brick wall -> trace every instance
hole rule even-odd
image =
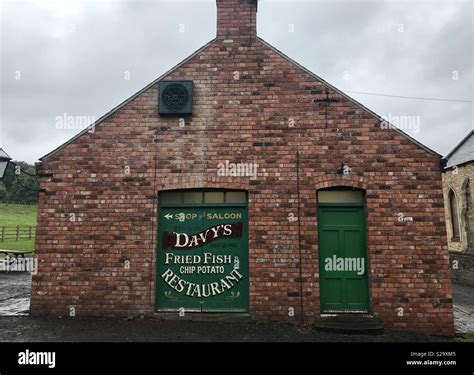
[[[114,315],[129,313],[150,313],[154,310],[157,192],[164,189],[207,188],[233,188],[249,190],[250,313],[258,318],[297,322],[301,319],[300,281],[303,289],[304,320],[310,324],[319,314],[319,284],[316,209],[316,189],[333,186],[351,186],[366,189],[371,308],[386,328],[450,335],[453,331],[452,297],[439,157],[428,152],[393,130],[381,128],[379,120],[258,40],[231,42],[218,39],[168,75],[164,79],[190,79],[195,83],[194,114],[185,119],[185,127],[175,118],[162,118],[157,113],[158,85],[153,85],[98,125],[93,133],[86,133],[44,161],[40,167],[42,192],[40,196],[36,246],[40,273],[33,278],[31,314],[53,313],[63,315],[73,306],[77,314]],[[226,161],[259,163],[258,175],[255,181],[245,177],[222,177],[217,174],[217,164]],[[300,152],[300,203],[298,208],[296,151]],[[353,173],[344,177],[337,173],[342,161],[350,166]],[[289,214],[296,214],[300,209],[301,237],[298,237],[298,222],[288,221]],[[413,222],[399,222],[399,214],[413,217]],[[302,280],[299,274],[299,245],[301,249]],[[122,266],[125,260],[130,260],[129,270]],[[296,316],[288,316],[289,308],[294,308]],[[264,257],[266,262],[255,262]]]
[[[228,40],[230,39],[235,41],[239,40],[246,43],[251,43],[256,37],[257,0],[216,0],[217,10],[217,39]]]

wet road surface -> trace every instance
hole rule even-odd
[[[462,285],[458,285],[454,284],[453,287],[454,313],[455,319],[455,328],[457,333],[461,333],[474,332],[474,287],[470,287]]]
[[[250,322],[200,322],[180,320],[164,320],[152,318],[134,319],[134,320],[79,317],[74,318],[18,317],[0,317],[0,341],[21,342],[46,342],[50,341],[73,342],[243,342],[352,342],[356,341],[365,342],[421,342],[450,341],[454,339],[422,335],[393,333],[380,335],[352,335],[316,331],[311,328],[306,328],[285,324]]]
[[[345,334],[316,331],[312,328],[283,324],[264,322],[200,322],[185,320],[164,320],[152,317],[136,318],[132,319],[116,318],[79,317],[69,318],[47,317],[29,317],[28,314],[31,285],[31,275],[26,272],[0,272],[0,341],[29,342],[59,341],[65,342],[208,342],[248,341],[252,342],[353,342],[404,342],[451,341],[455,339],[407,333],[387,333],[380,335]],[[458,332],[467,332],[474,331],[474,289],[456,285],[454,289],[456,328]]]
[[[27,272],[0,272],[0,316],[10,316],[27,315],[29,310],[31,287],[31,274]]]

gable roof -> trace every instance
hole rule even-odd
[[[1,147],[0,149],[0,158],[2,158],[11,160],[11,158]]]
[[[312,77],[319,81],[371,115],[379,121],[386,121],[386,120],[354,99],[312,72],[286,55],[282,52],[258,36],[257,41],[276,53],[289,62],[305,72]],[[94,125],[97,126],[147,90],[164,78],[196,56],[216,42],[218,38],[215,38],[209,42],[169,70],[165,73],[137,92],[120,104],[98,119]],[[55,149],[40,158],[39,160],[44,161],[58,152],[84,134],[88,132],[90,127],[88,127]],[[392,125],[391,129],[402,135],[410,141],[430,154],[440,157],[442,156],[438,153],[414,139],[400,129],[399,129]]]
[[[474,161],[474,130],[471,130],[444,158],[446,161],[446,168],[449,168],[472,161]]]

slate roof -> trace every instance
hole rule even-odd
[[[446,164],[446,168],[450,168],[471,162],[474,162],[474,130],[472,130],[467,136],[463,138],[459,144],[455,146],[453,150],[449,154],[445,156]]]

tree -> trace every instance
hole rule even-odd
[[[20,172],[20,170],[31,174],[35,174],[35,167],[25,162],[16,162],[15,160],[14,164],[10,164],[5,172],[5,174],[2,183],[6,191],[6,195],[2,197],[1,188],[0,189],[0,200],[18,201],[23,202],[34,203],[38,203],[38,184],[35,177],[30,176]]]
[[[4,201],[8,199],[7,198],[8,193],[6,188],[3,182],[0,182],[0,201]]]

